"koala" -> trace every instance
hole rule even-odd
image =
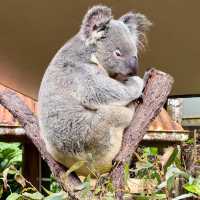
[[[145,34],[149,29],[151,23],[143,14],[129,12],[118,19],[112,17],[111,9],[105,6],[98,5],[91,8],[84,17],[79,32],[67,42],[64,45],[56,54],[50,63],[43,77],[39,91],[38,104],[38,115],[42,138],[44,139],[47,150],[55,160],[69,168],[78,161],[84,161],[82,166],[77,170],[77,174],[85,176],[92,172],[96,172],[100,174],[108,172],[112,167],[112,161],[120,150],[124,128],[128,127],[134,115],[134,109],[129,107],[130,103],[139,98],[142,94],[144,83],[143,79],[138,76],[138,51],[145,41]]]

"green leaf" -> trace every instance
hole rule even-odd
[[[194,197],[194,195],[190,193],[186,194],[183,194],[179,196],[172,199],[173,200],[177,200],[186,199],[190,197]]]
[[[194,144],[194,138],[191,138],[186,141],[184,142],[187,144]]]
[[[189,179],[190,175],[188,173],[181,170],[174,165],[172,165],[168,167],[167,170],[165,177],[166,177],[166,180],[168,180],[168,178],[172,177],[170,176],[175,176],[176,177],[181,176],[187,179]]]
[[[14,164],[17,163],[22,162],[22,150],[18,150],[16,151],[11,154],[10,155],[10,159],[8,163],[8,165]]]
[[[99,186],[98,185],[95,189],[94,194],[97,195],[101,192],[101,187]]]
[[[188,191],[195,194],[200,195],[200,184],[193,183],[193,184],[186,183],[183,187]]]
[[[10,143],[0,142],[0,172],[1,172],[6,168],[11,165],[20,165],[21,167],[22,161],[22,150],[20,149],[21,144],[19,143]]]
[[[0,184],[0,199],[1,199],[3,192],[3,186],[4,185]]]
[[[115,198],[113,197],[115,197],[113,193],[109,192],[107,194],[106,192],[105,199],[106,200],[115,200]]]
[[[130,175],[129,172],[129,165],[126,163],[124,167],[124,181],[127,186],[127,182]]]
[[[139,161],[137,162],[136,163],[136,170],[148,169],[154,166],[153,165],[153,164],[149,162]]]
[[[44,191],[47,195],[52,195],[54,193],[50,191],[45,188],[46,187],[41,186]]]
[[[12,143],[0,142],[0,151],[2,151],[8,149],[18,149],[20,145],[20,143]]]
[[[83,183],[82,184],[83,186],[82,195],[81,195],[83,199],[87,196],[88,196],[88,195],[91,190],[91,178],[89,174],[85,179]]]
[[[174,163],[177,157],[178,153],[179,153],[177,148],[174,149],[174,150],[167,161],[164,167],[164,172],[166,172],[168,167]]]
[[[164,181],[162,182],[157,186],[158,190],[159,190],[166,187],[167,185],[167,181]]]
[[[143,153],[144,151],[144,155],[149,156],[154,156],[158,155],[158,148],[156,147],[146,147],[145,149],[144,147]]]
[[[54,193],[57,193],[61,191],[61,188],[59,184],[55,181],[53,181],[50,186],[50,191]]]
[[[150,147],[150,152],[152,156],[154,156],[158,155],[158,148],[156,147]]]
[[[67,193],[63,191],[60,192],[52,194],[49,196],[44,198],[44,200],[66,200],[68,197]]]
[[[77,170],[83,166],[86,162],[86,161],[81,160],[77,162],[72,165],[67,171],[65,175],[67,176],[71,173]]]
[[[140,161],[136,162],[136,168],[135,170],[131,170],[136,173],[137,178],[153,178],[151,177],[153,170],[154,172],[154,167],[153,163],[146,161]]]
[[[15,177],[14,177],[16,181],[17,182],[24,188],[26,185],[26,181],[24,177],[19,173],[15,174]]]
[[[7,168],[3,171],[2,176],[3,174],[3,181],[4,187],[7,191],[8,184],[7,181],[8,183],[7,176],[9,172],[9,168]]]
[[[133,195],[133,199],[138,200],[149,200],[149,197],[147,197],[142,194],[140,195]]]
[[[170,176],[172,177],[168,178],[167,183],[167,187],[168,191],[171,191],[174,187],[175,180],[175,176]]]
[[[23,200],[23,199],[22,195],[16,193],[12,193],[5,199],[8,200]]]
[[[112,182],[109,180],[108,181],[106,184],[106,190],[112,193],[116,192],[115,191],[115,187],[114,187]]]
[[[32,187],[27,187],[23,189],[22,192],[22,193],[29,192],[27,193],[32,193],[37,192],[36,188]]]
[[[161,178],[159,173],[157,173],[159,172],[155,170],[153,171],[152,172],[151,178],[154,179],[156,179],[159,185],[161,182]]]
[[[166,194],[153,194],[152,196],[153,198],[152,199],[158,200],[162,200],[162,199],[166,200],[167,198],[166,199]]]
[[[40,193],[39,192],[31,193],[25,192],[21,195],[23,195],[23,197],[25,197],[31,200],[43,200],[44,196]]]

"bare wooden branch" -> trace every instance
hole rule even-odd
[[[173,82],[173,78],[169,75],[163,72],[154,69],[150,69],[145,75],[147,81],[144,92],[143,101],[136,109],[134,117],[129,127],[125,131],[123,136],[123,140],[121,149],[115,159],[116,166],[111,173],[111,177],[114,185],[116,189],[116,193],[117,199],[121,200],[123,199],[124,179],[124,167],[126,163],[129,163],[134,153],[140,142],[143,138],[151,121],[155,118],[166,101],[169,94],[171,90]]]
[[[6,108],[13,116],[17,118],[20,123],[24,128],[27,136],[30,138],[41,154],[42,158],[46,161],[51,171],[64,190],[68,192],[72,199],[76,200],[77,199],[81,199],[78,193],[74,193],[74,188],[75,188],[80,185],[81,182],[79,178],[75,174],[71,174],[66,177],[65,175],[66,169],[65,167],[55,161],[47,151],[44,142],[40,136],[39,126],[37,117],[35,116],[34,115],[21,99],[18,97],[14,91],[8,89],[1,92],[0,93],[0,104]]]

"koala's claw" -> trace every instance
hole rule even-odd
[[[138,98],[136,102],[139,104],[143,103],[144,96],[143,92],[139,98]]]

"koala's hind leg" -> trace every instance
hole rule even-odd
[[[94,159],[94,168],[101,173],[102,173],[106,172],[110,170],[112,166],[112,161],[119,151],[121,147],[123,132],[125,128],[129,125],[132,119],[133,115],[133,111],[130,109],[126,107],[118,106],[112,106],[109,105],[105,106],[100,106],[100,107],[97,111],[93,117],[92,124],[93,122],[93,129],[95,138],[94,141],[99,141],[95,145]]]

